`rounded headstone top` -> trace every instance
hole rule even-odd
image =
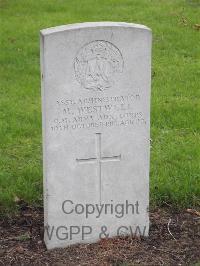
[[[47,35],[51,34],[68,30],[84,29],[85,28],[111,27],[133,28],[138,29],[151,31],[151,29],[144,25],[131,23],[121,22],[86,22],[84,23],[78,23],[65,25],[44,29],[40,31],[42,35]]]

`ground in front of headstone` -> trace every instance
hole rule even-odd
[[[0,265],[135,265],[139,264],[144,265],[186,265],[200,261],[200,255],[199,251],[200,245],[200,221],[199,212],[192,210],[187,210],[180,212],[169,209],[156,209],[150,213],[150,218],[151,222],[150,229],[150,238],[144,238],[118,237],[111,239],[103,239],[99,242],[94,244],[89,244],[75,245],[62,249],[58,249],[47,251],[42,239],[43,233],[42,227],[43,223],[43,210],[29,207],[22,203],[20,206],[20,213],[13,219],[0,219]]]

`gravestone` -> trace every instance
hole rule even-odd
[[[43,133],[44,196],[44,219],[45,229],[44,238],[48,249],[65,246],[77,243],[88,243],[97,241],[104,238],[127,234],[133,236],[141,234],[148,237],[149,223],[148,210],[149,196],[150,113],[151,54],[151,30],[143,25],[109,22],[97,22],[68,25],[41,30],[41,69],[42,91]]]

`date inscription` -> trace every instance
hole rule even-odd
[[[143,126],[147,124],[140,106],[141,99],[141,95],[138,93],[133,93],[133,94],[113,96],[109,97],[91,97],[87,98],[67,99],[57,99],[55,105],[56,103],[56,115],[52,119],[51,124],[50,122],[51,131],[55,132],[57,131],[80,130],[96,128],[112,127]]]

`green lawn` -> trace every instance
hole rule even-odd
[[[33,205],[42,205],[42,163],[41,130],[40,74],[39,65],[39,30],[44,28],[71,23],[91,21],[124,21],[144,24],[151,28],[153,33],[152,92],[151,127],[151,170],[150,174],[151,182],[151,206],[166,204],[172,204],[177,207],[197,207],[200,196],[200,88],[200,32],[194,24],[200,24],[200,0],[80,0],[0,0],[1,14],[1,47],[0,58],[1,62],[0,119],[0,213],[5,213],[15,209],[17,197]]]

